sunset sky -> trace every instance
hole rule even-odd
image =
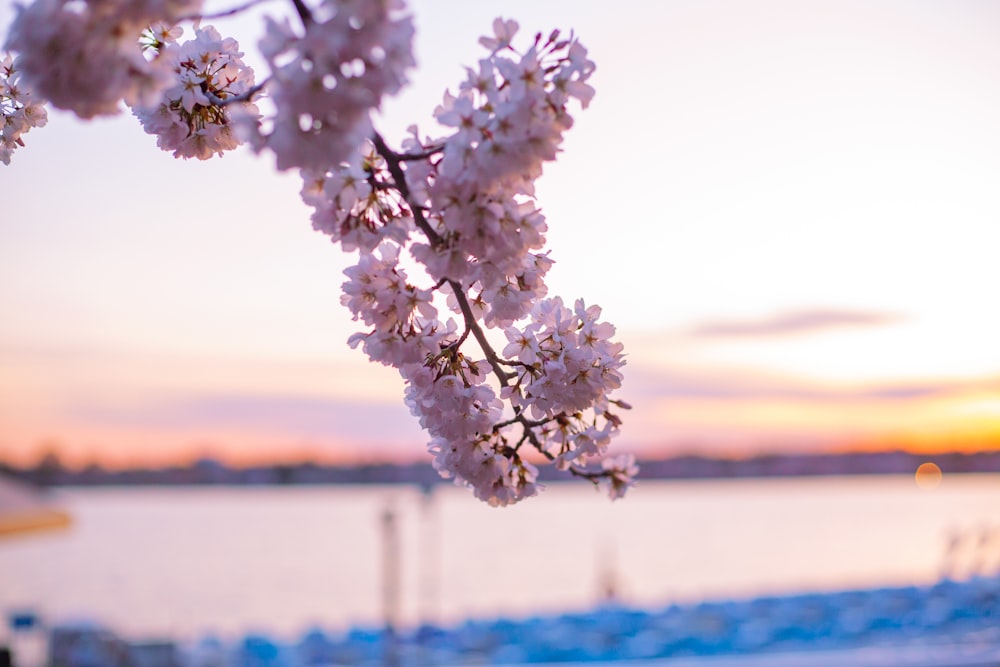
[[[432,135],[431,110],[484,52],[476,43],[497,15],[518,19],[526,36],[556,27],[577,32],[596,64],[594,103],[577,117],[558,162],[548,165],[537,195],[550,224],[551,293],[600,304],[627,348],[626,382],[619,395],[634,405],[614,448],[642,455],[683,452],[739,454],[841,447],[1000,448],[1000,258],[1000,3],[988,1],[668,1],[526,0],[456,2],[422,0],[410,3],[417,25],[417,67],[407,92],[387,105],[377,126],[396,139],[411,122]],[[394,371],[369,364],[345,343],[355,327],[338,297],[349,257],[311,229],[296,175],[275,173],[272,159],[242,151],[205,163],[179,161],[160,151],[130,115],[86,123],[53,111],[48,127],[32,130],[0,178],[0,459],[26,463],[53,446],[70,462],[156,463],[208,454],[234,460],[420,457],[426,441],[401,400],[403,387]],[[256,61],[257,18],[213,21]],[[9,25],[14,10],[1,3],[0,28]]]

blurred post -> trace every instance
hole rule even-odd
[[[435,485],[429,482],[421,486],[421,542],[419,592],[419,625],[417,633],[419,656],[419,665],[432,665],[432,647],[427,644],[434,638],[434,629],[438,624],[440,553],[440,537],[436,517],[434,497]]]
[[[43,667],[46,663],[47,641],[46,633],[41,620],[34,611],[25,609],[8,613],[8,626],[11,632],[9,636],[10,642],[11,663],[20,667]],[[0,667],[4,664],[0,659]]]
[[[438,624],[439,591],[440,587],[440,540],[439,529],[435,509],[435,487],[432,483],[422,487],[422,519],[423,529],[422,533],[423,551],[421,560],[422,568],[420,595],[420,622],[426,626],[433,626]]]
[[[600,543],[597,553],[597,585],[598,605],[605,607],[611,607],[618,606],[621,602],[621,587],[618,573],[615,543],[609,540]]]
[[[399,667],[399,650],[397,638],[397,631],[399,615],[400,566],[399,551],[399,535],[396,515],[392,506],[388,504],[382,516],[383,550],[383,583],[383,613],[384,617],[383,660],[384,667]]]

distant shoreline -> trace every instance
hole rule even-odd
[[[33,467],[17,467],[0,463],[0,472],[40,487],[173,485],[181,486],[230,485],[320,485],[353,484],[405,484],[427,486],[450,482],[439,477],[429,462],[411,463],[369,463],[350,465],[328,465],[309,462],[268,464],[244,467],[231,466],[217,460],[205,458],[185,465],[117,470],[110,470],[94,465],[79,470],[64,468],[51,458]],[[1000,450],[970,453],[946,452],[932,454],[901,451],[800,454],[765,454],[741,459],[692,455],[640,461],[639,480],[677,480],[885,475],[913,474],[922,463],[934,462],[944,474],[1000,473]],[[541,470],[541,482],[552,483],[566,478],[546,467]]]

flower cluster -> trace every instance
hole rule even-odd
[[[19,61],[14,59],[9,53],[0,60],[0,163],[9,164],[13,150],[24,145],[22,135],[32,128],[43,126],[47,123],[47,113],[41,100],[36,99],[29,89],[22,83],[18,69]]]
[[[495,37],[481,40],[492,51],[461,85],[457,95],[448,94],[434,115],[442,125],[456,129],[452,135],[439,142],[443,147],[439,161],[427,165],[419,177],[426,180],[427,221],[441,241],[416,245],[415,253],[436,280],[446,277],[477,287],[487,325],[505,326],[525,316],[537,300],[547,294],[543,279],[552,261],[536,252],[543,247],[547,223],[534,202],[534,182],[541,174],[543,162],[556,158],[563,132],[573,124],[566,105],[574,98],[585,108],[594,92],[586,82],[595,67],[586,57],[586,49],[575,40],[560,40],[556,31],[544,42],[539,38],[521,55],[510,44],[517,31],[517,23],[498,19],[494,25]]]
[[[265,129],[254,137],[255,147],[273,150],[279,170],[295,167],[322,169],[345,160],[373,131],[369,112],[379,106],[383,96],[397,93],[406,82],[406,71],[413,66],[412,43],[414,28],[410,17],[401,15],[401,0],[324,0],[317,10],[307,10],[299,3],[305,34],[299,35],[288,21],[268,20],[261,48],[271,68],[271,81],[267,89],[277,109],[269,131]]]
[[[471,488],[477,497],[494,505],[506,505],[538,493],[536,462],[545,461],[603,484],[614,498],[622,496],[636,470],[631,459],[610,459],[596,471],[587,467],[591,457],[603,457],[621,422],[615,411],[629,406],[609,396],[622,384],[623,346],[612,340],[615,327],[599,320],[602,310],[579,301],[570,309],[557,297],[548,299],[544,278],[553,262],[543,250],[547,225],[534,200],[534,181],[558,151],[563,132],[573,124],[567,106],[574,99],[585,107],[593,93],[587,81],[594,68],[576,39],[537,38],[524,54],[513,50],[516,22],[497,20],[493,37],[481,41],[491,51],[461,86],[457,95],[447,94],[435,116],[452,134],[422,140],[414,129],[397,154],[377,134],[335,167],[303,170],[303,200],[313,208],[313,226],[360,255],[358,264],[346,270],[343,303],[371,329],[352,336],[351,345],[361,345],[372,360],[396,367],[406,383],[405,402],[431,437],[429,447],[439,473]],[[399,264],[404,246],[424,270],[427,287],[415,287]],[[499,354],[489,336],[502,334],[508,342]],[[465,348],[471,339],[480,347],[475,355]],[[441,317],[435,301],[453,314]]]
[[[174,73],[173,84],[165,89],[157,103],[152,105],[136,105],[133,110],[146,132],[157,136],[157,144],[162,150],[172,151],[175,157],[206,159],[235,148],[242,143],[234,129],[236,122],[255,122],[259,114],[256,105],[247,99],[254,86],[253,70],[245,65],[236,39],[222,38],[216,28],[195,26],[195,38],[178,44],[177,38],[182,34],[182,27],[157,24],[143,33],[145,47],[156,54],[157,59],[170,67]]]
[[[503,350],[504,356],[516,362],[514,377],[502,394],[516,408],[524,411],[531,419],[548,422],[542,429],[542,433],[548,435],[554,459],[564,467],[582,456],[600,454],[618,421],[610,415],[610,393],[621,386],[622,376],[619,369],[624,365],[622,344],[610,340],[616,331],[613,325],[598,320],[602,310],[596,306],[586,307],[582,300],[577,301],[573,310],[564,306],[560,297],[539,301],[532,312],[530,322],[523,327],[509,327],[504,331],[509,343]],[[599,430],[580,417],[588,408],[605,417],[605,428]]]
[[[17,8],[17,16],[11,27],[6,47],[22,56],[21,69],[36,91],[58,108],[70,110],[82,118],[119,113],[122,99],[131,105],[154,104],[163,89],[171,83],[170,71],[158,60],[146,61],[137,39],[146,26],[160,21],[171,23],[200,9],[201,0],[36,0],[32,5]]]
[[[414,227],[414,221],[400,195],[391,185],[392,181],[386,162],[370,141],[364,140],[361,149],[355,152],[351,162],[342,164],[331,170],[302,170],[304,184],[301,193],[304,201],[314,209],[312,220],[314,229],[329,235],[332,241],[340,243],[346,251],[361,250],[369,253],[387,239],[404,245]]]
[[[427,356],[435,354],[439,348],[439,341],[451,331],[437,323],[437,311],[433,304],[431,290],[417,288],[407,282],[406,272],[398,266],[400,247],[390,242],[379,247],[379,254],[363,253],[358,264],[344,271],[350,280],[344,283],[342,301],[353,313],[356,320],[360,319],[374,330],[354,335],[348,342],[353,348],[360,344],[373,361],[396,367],[411,363],[422,363]]]
[[[612,499],[618,499],[624,497],[626,491],[634,485],[634,479],[640,469],[636,466],[634,454],[621,454],[614,457],[604,459],[601,466],[607,474],[597,482],[606,491]]]
[[[478,69],[470,69],[457,95],[448,95],[434,114],[442,125],[457,128],[448,141],[449,147],[439,167],[441,178],[435,189],[446,190],[451,197],[464,195],[472,187],[481,193],[483,185],[494,184],[498,187],[533,193],[533,181],[540,176],[542,163],[555,158],[564,131],[573,125],[566,105],[575,98],[585,109],[595,92],[587,82],[594,69],[594,63],[587,59],[587,50],[576,39],[560,40],[560,31],[555,31],[543,42],[539,35],[528,50],[519,55],[510,44],[518,29],[516,22],[497,19],[494,24],[495,38],[485,38],[480,41],[492,50],[490,57],[479,61]]]
[[[622,383],[623,349],[598,307],[549,296],[544,278],[554,263],[545,250],[546,220],[535,201],[535,181],[560,149],[564,132],[572,126],[571,105],[587,106],[594,92],[588,82],[595,67],[576,38],[538,34],[523,52],[514,47],[518,24],[497,18],[492,35],[479,40],[488,53],[434,112],[444,136],[422,138],[415,127],[394,151],[374,128],[371,113],[404,85],[412,60],[413,23],[399,0],[292,0],[299,21],[267,19],[260,48],[271,72],[258,86],[235,40],[225,38],[194,15],[202,0],[38,0],[19,11],[8,44],[22,54],[24,78],[55,104],[85,117],[116,112],[123,97],[161,148],[179,157],[206,159],[247,141],[256,151],[272,151],[279,169],[298,168],[303,178],[302,199],[313,209],[312,226],[359,258],[345,273],[342,302],[365,328],[349,338],[373,361],[397,368],[405,384],[404,402],[427,432],[436,470],[492,505],[508,505],[538,493],[538,463],[548,463],[602,486],[616,499],[631,486],[636,470],[632,457],[606,458],[607,447],[622,423],[617,412],[630,406],[611,395]],[[28,99],[7,59],[3,80],[4,160],[26,126],[44,123],[44,112]],[[181,19],[194,21],[194,38],[179,44]],[[262,117],[255,102],[263,94],[271,107]]]

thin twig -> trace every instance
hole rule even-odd
[[[484,332],[477,322],[466,295],[460,283],[453,280],[448,280],[465,321],[466,327],[471,330],[492,369],[503,387],[507,386],[510,379],[517,374],[507,372],[501,367],[499,358],[487,339]]]
[[[313,21],[313,17],[310,9],[304,4],[303,0],[292,0],[294,6],[300,18],[305,26],[309,26]]]
[[[252,87],[243,93],[226,98],[220,98],[209,90],[203,90],[205,95],[214,106],[223,107],[236,103],[250,101],[252,97],[261,91],[269,82],[269,78]]]
[[[178,18],[176,22],[202,20],[213,20],[230,17],[248,10],[259,5],[272,0],[250,0],[247,2],[230,9],[210,14],[194,14]]]
[[[543,426],[551,421],[555,421],[566,416],[565,412],[562,412],[557,415],[543,419],[535,420],[529,420],[520,413],[508,420],[495,424],[493,428],[495,432],[507,426],[517,424],[521,424],[527,429]]]
[[[418,153],[395,153],[397,159],[402,162],[411,161],[418,161],[426,159],[443,152],[444,148],[444,145],[439,145],[425,150],[425,151]]]
[[[596,484],[600,479],[613,476],[612,475],[611,471],[589,471],[571,466],[568,469],[570,473],[574,476],[586,479]]]
[[[410,200],[411,195],[404,172],[401,167],[400,156],[389,148],[380,134],[375,132],[372,139],[377,151],[386,161],[389,171],[393,178],[395,185],[413,213],[415,223],[420,230],[424,232],[433,247],[440,247],[444,242],[443,238],[430,225],[424,213],[424,208],[420,206],[414,206]]]
[[[413,213],[415,224],[427,237],[433,247],[444,246],[444,239],[430,225],[421,207],[415,207],[411,201],[411,194],[405,174],[401,166],[401,156],[389,148],[381,134],[375,131],[372,140],[377,151],[386,161],[387,166],[396,188]],[[467,296],[462,286],[458,281],[446,278],[445,282],[450,285],[463,316],[467,331],[463,336],[463,340],[471,330],[487,360],[502,386],[506,386],[515,373],[509,373],[501,367],[501,360],[488,341],[473,312]]]

